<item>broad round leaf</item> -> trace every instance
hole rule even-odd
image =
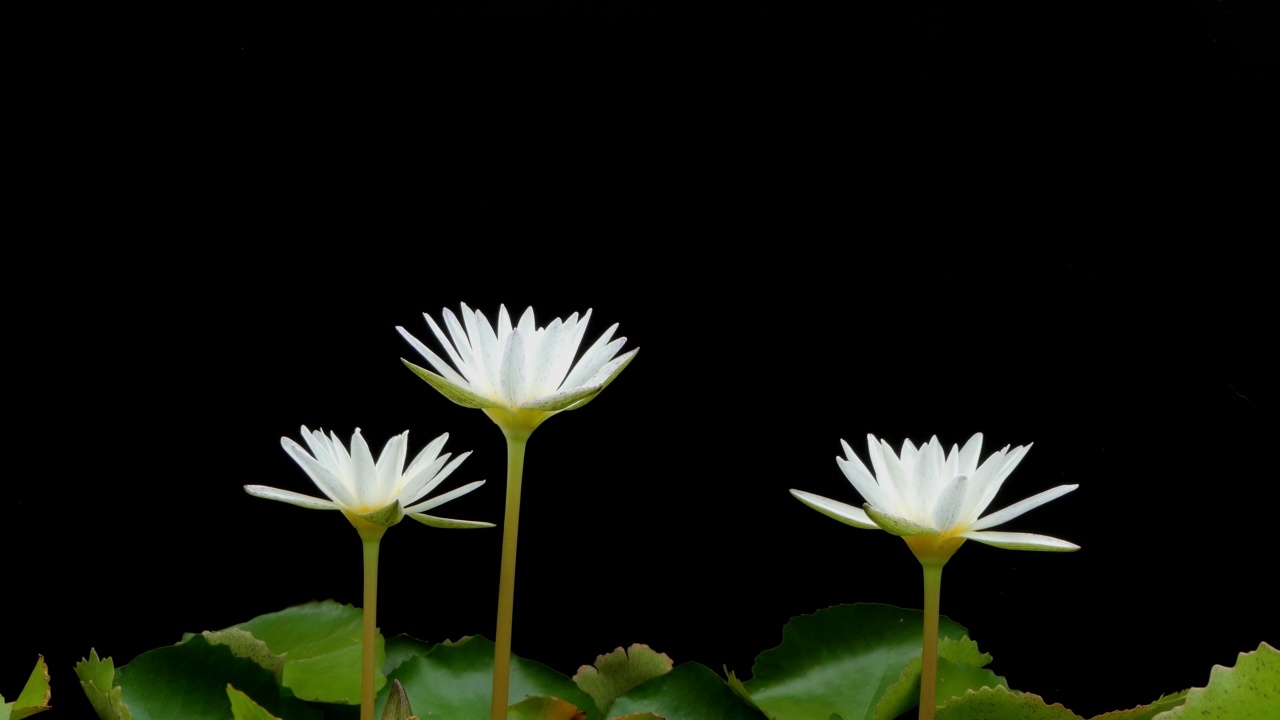
[[[736,694],[722,678],[705,666],[693,662],[680,664],[667,673],[644,682],[614,702],[609,715],[615,717],[646,713],[652,713],[666,720],[766,720],[764,715]]]

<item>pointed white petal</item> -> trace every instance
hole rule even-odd
[[[407,431],[392,437],[385,445],[377,460],[375,467],[377,494],[384,497],[397,497],[401,481],[403,468],[407,451]]]
[[[500,393],[500,381],[501,363],[505,345],[509,342],[511,331],[498,335],[481,312],[477,310],[470,317],[467,327],[472,336],[476,362],[490,392]],[[505,306],[500,306],[500,314],[505,310]]]
[[[473,482],[455,489],[448,492],[414,505],[405,509],[405,513],[424,512],[430,510],[468,493],[483,485],[486,482],[482,480]]]
[[[397,326],[397,330],[441,375],[452,383],[469,387],[469,382],[461,375],[402,327]],[[450,350],[450,354],[454,356],[456,362],[461,366],[461,361],[457,359],[456,353],[452,353],[452,346],[445,342],[446,347]]]
[[[968,477],[964,475],[960,475],[952,479],[939,493],[932,510],[932,525],[940,532],[944,533],[954,528],[962,514],[962,504],[966,495]]]
[[[489,381],[486,351],[476,317],[479,313],[473,312],[463,303],[461,321],[446,309],[443,313],[447,327],[462,361],[458,369],[471,385],[483,392],[491,392],[491,385]]]
[[[412,474],[406,474],[400,494],[400,499],[403,504],[407,505],[416,501],[428,492],[436,483],[434,482],[439,471],[450,458],[452,453],[445,453],[426,464],[419,464]],[[468,453],[460,457],[465,458]]]
[[[958,536],[979,542],[1007,549],[1023,550],[1067,552],[1080,549],[1078,545],[1059,539],[1041,535],[1025,533],[985,531],[968,531]]]
[[[613,359],[599,370],[591,380],[599,382],[595,391],[576,403],[564,408],[566,410],[575,410],[582,407],[596,397],[618,377],[634,358],[640,348],[636,348],[623,355]]]
[[[1042,492],[981,518],[969,525],[968,529],[972,531],[979,531],[1002,524],[1019,516],[1026,512],[1049,502],[1076,489],[1078,484],[1062,485]]]
[[[415,492],[415,500],[430,492],[436,488],[456,470],[470,455],[471,450],[460,455],[432,477],[423,485],[421,489]]]
[[[877,482],[888,501],[886,505],[877,507],[883,507],[887,509],[898,509],[902,507],[904,500],[901,490],[897,487],[885,465],[883,445],[873,435],[867,434],[867,440],[869,459]]]
[[[357,499],[347,488],[344,482],[328,467],[321,464],[292,439],[283,436],[282,445],[285,450],[302,468],[321,491],[328,497],[340,506],[349,507],[355,505]]]
[[[865,529],[878,529],[877,525],[872,521],[862,509],[799,490],[791,489],[791,494],[808,506],[827,516],[852,526]]]
[[[518,407],[527,399],[525,395],[527,385],[525,348],[522,331],[518,328],[513,330],[507,341],[501,361],[500,380],[497,388],[499,395],[508,406]]]
[[[893,485],[899,497],[900,504],[893,511],[905,516],[913,513],[919,505],[917,498],[918,491],[912,482],[912,478],[907,474],[901,462],[888,443],[882,440],[881,442],[883,465],[886,471],[888,482]],[[877,472],[877,476],[883,486],[887,480]]]
[[[338,509],[338,505],[330,501],[300,494],[295,492],[257,485],[248,485],[243,487],[247,493],[253,496],[285,502],[309,509],[324,509],[329,510]]]
[[[846,442],[841,440],[842,447],[846,455],[842,458],[837,456],[836,460],[839,467],[849,481],[867,503],[880,507],[888,507],[890,504],[888,496],[882,491],[880,486]]]
[[[396,498],[382,494],[375,462],[371,452],[358,427],[351,440],[351,461],[350,474],[345,478],[361,506],[383,507]]]
[[[548,380],[556,388],[563,386],[568,373],[572,366],[591,311],[589,310],[580,322],[576,312],[569,316],[564,322],[555,353],[555,360],[548,373]]]
[[[423,467],[432,463],[438,456],[450,436],[447,432],[435,438],[415,456],[404,473],[406,480],[410,479]]]
[[[969,509],[979,517],[991,503],[1010,474],[1030,448],[1030,444],[1026,446],[1018,446],[1006,453],[994,467],[982,493]],[[994,454],[983,466],[993,462]]]
[[[559,387],[566,389],[584,384],[602,366],[615,356],[622,344],[610,342],[619,325],[616,323],[611,326],[585,351]],[[585,330],[585,318],[582,325]],[[624,343],[626,338],[619,339]]]
[[[960,451],[959,460],[959,473],[968,475],[972,478],[977,468],[982,445],[983,437],[982,433],[976,433],[968,440]]]
[[[538,398],[556,391],[562,377],[552,377],[553,368],[557,365],[557,355],[562,349],[561,337],[565,329],[560,319],[556,318],[544,329],[537,334],[537,346],[529,348],[529,371],[528,390],[530,398]]]
[[[495,337],[501,341],[510,335],[513,328],[510,316],[504,304],[500,304],[497,324],[495,333]],[[532,309],[531,307],[526,310],[526,313],[531,313]]]

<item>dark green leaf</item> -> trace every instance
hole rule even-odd
[[[650,712],[668,720],[766,720],[765,715],[738,696],[728,684],[711,670],[697,663],[683,663],[667,673],[645,682],[614,702],[611,712],[613,716]]]

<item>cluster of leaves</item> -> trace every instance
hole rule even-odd
[[[569,677],[539,663],[514,656],[511,673],[511,720],[893,720],[913,711],[919,696],[921,613],[881,604],[841,605],[794,619],[784,628],[781,646],[760,653],[746,682],[726,670],[723,677],[700,663],[679,663],[641,644],[614,650]],[[179,644],[147,652],[119,669],[93,652],[75,667],[83,688],[102,720],[144,720],[164,718],[259,720],[350,720],[358,716],[361,611],[328,601],[289,608],[224,630],[185,636]],[[387,720],[428,719],[468,720],[488,717],[494,644],[479,635],[433,645],[401,634],[378,643],[382,675],[376,715]],[[1005,680],[986,669],[992,657],[980,651],[961,626],[943,618],[940,627],[937,720],[1084,720],[1064,707],[1007,687]],[[1208,686],[1164,697],[1148,705],[1098,716],[1095,720],[1166,720],[1260,718],[1277,711],[1280,682],[1280,652],[1264,643],[1256,652],[1242,654],[1235,669],[1214,667]],[[0,710],[0,720],[15,720],[39,710]],[[47,707],[48,683],[45,675],[42,708]]]

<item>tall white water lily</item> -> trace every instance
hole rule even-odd
[[[592,312],[588,310],[580,319],[576,312],[566,320],[556,318],[544,327],[537,327],[532,307],[526,309],[514,326],[504,305],[499,307],[496,326],[463,303],[460,320],[446,308],[442,314],[446,331],[428,314],[423,315],[450,361],[446,361],[400,326],[396,330],[434,367],[434,372],[403,359],[404,364],[443,395],[461,406],[482,409],[502,430],[508,447],[508,468],[490,720],[505,720],[510,699],[509,683],[516,552],[524,456],[528,438],[539,425],[554,414],[580,408],[597,396],[636,357],[637,349],[618,355],[627,338],[612,339],[618,324],[610,327],[575,360]]]
[[[1043,535],[988,530],[1076,489],[1077,485],[1063,485],[1045,491],[990,514],[982,515],[1031,445],[1000,449],[979,464],[983,436],[976,434],[961,448],[954,445],[947,453],[936,437],[918,447],[906,440],[898,454],[886,443],[868,434],[868,451],[873,473],[842,439],[845,457],[836,459],[839,467],[866,502],[860,508],[796,489],[790,492],[808,506],[835,519],[858,528],[881,529],[903,538],[923,567],[924,596],[919,714],[920,720],[931,720],[935,717],[941,576],[944,565],[967,539],[1010,549],[1056,551],[1078,550],[1078,545]]]
[[[449,528],[470,528],[493,527],[491,523],[435,517],[426,512],[483,485],[484,481],[476,481],[435,497],[418,502],[450,476],[471,453],[467,451],[449,463],[451,453],[439,454],[448,438],[447,433],[433,439],[405,469],[408,439],[407,431],[391,438],[376,461],[358,427],[352,436],[350,453],[335,434],[326,435],[321,431],[310,431],[304,426],[300,429],[310,452],[288,436],[281,439],[283,448],[302,468],[328,499],[322,499],[286,490],[258,485],[244,486],[250,495],[285,502],[306,508],[340,510],[350,518],[354,517],[385,527],[395,524],[405,515],[430,526]]]
[[[954,445],[948,454],[936,437],[916,448],[908,439],[897,454],[887,443],[868,434],[868,451],[874,475],[842,439],[845,458],[836,457],[839,467],[866,502],[860,508],[795,489],[791,494],[817,511],[854,527],[884,530],[905,538],[920,538],[910,544],[927,544],[928,539],[955,546],[967,539],[1009,549],[1055,551],[1072,551],[1080,548],[1075,544],[1043,535],[988,530],[1078,488],[1077,484],[1057,486],[988,515],[982,516],[1007,478],[1031,446],[1006,447],[993,453],[979,465],[982,437],[979,432],[961,448]]]
[[[362,623],[361,720],[373,720],[377,682],[376,641],[377,568],[380,542],[388,527],[397,524],[406,515],[428,525],[447,528],[494,527],[490,523],[442,518],[425,514],[429,510],[478,488],[484,481],[476,481],[430,499],[422,499],[442,483],[471,453],[464,453],[451,462],[449,453],[439,454],[449,435],[443,434],[427,445],[405,469],[408,431],[394,436],[375,460],[359,429],[353,435],[349,452],[336,435],[310,431],[304,426],[300,429],[310,452],[288,437],[281,438],[284,449],[302,468],[327,498],[323,499],[267,486],[249,485],[244,488],[251,495],[284,502],[311,509],[340,510],[356,529],[362,539],[364,575]]]
[[[532,306],[526,309],[514,326],[504,305],[499,308],[496,327],[480,312],[461,304],[461,320],[446,308],[441,312],[447,332],[428,314],[423,315],[452,365],[400,326],[396,329],[427,360],[435,372],[403,360],[410,369],[452,401],[463,406],[482,409],[502,428],[531,431],[547,418],[562,411],[580,408],[601,392],[633,360],[638,348],[617,356],[627,338],[612,339],[618,325],[611,326],[574,362],[592,312],[588,310],[580,319],[576,312],[566,320],[556,318],[544,327],[537,327]]]

